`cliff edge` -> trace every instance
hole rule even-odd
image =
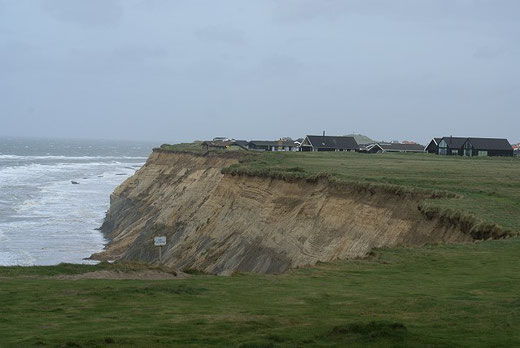
[[[116,259],[158,262],[158,250],[152,244],[155,236],[167,235],[167,244],[163,249],[163,264],[185,270],[191,269],[214,274],[229,274],[235,271],[267,273],[280,273],[292,268],[340,258],[355,258],[365,256],[374,248],[402,245],[417,246],[430,243],[472,241],[472,236],[435,218],[428,218],[418,209],[421,198],[413,195],[395,195],[383,192],[363,192],[353,187],[334,184],[324,178],[312,181],[296,180],[289,182],[279,179],[222,174],[222,169],[238,162],[237,156],[227,156],[208,153],[201,155],[154,150],[145,165],[116,189],[111,198],[111,204],[101,231],[111,240],[104,251],[92,257],[99,259]]]

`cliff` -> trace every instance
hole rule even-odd
[[[472,237],[451,224],[447,224],[439,219],[425,216],[418,208],[422,198],[411,194],[397,195],[378,191],[368,192],[346,185],[333,184],[324,178],[312,181],[301,179],[289,182],[279,179],[223,174],[221,169],[239,161],[237,157],[212,154],[200,155],[155,150],[143,167],[116,189],[111,198],[111,205],[102,229],[110,240],[104,252],[93,256],[98,259],[141,260],[158,263],[158,250],[153,245],[153,236],[167,235],[167,244],[163,249],[163,263],[181,269],[192,269],[215,274],[228,274],[234,271],[269,273],[280,273],[292,268],[340,258],[355,258],[365,256],[374,248],[402,245],[417,246],[430,243],[471,241]]]

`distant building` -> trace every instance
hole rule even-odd
[[[485,138],[468,138],[463,146],[463,154],[466,156],[513,156],[513,149],[511,145],[507,139]]]
[[[441,155],[478,156],[513,156],[513,148],[507,139],[499,138],[486,138],[464,137],[453,137],[443,137],[439,143],[438,148],[438,154]]]
[[[424,146],[419,144],[411,143],[377,143],[366,146],[366,151],[364,152],[373,153],[398,152],[405,152],[424,153]]]
[[[298,151],[298,145],[293,141],[280,140],[276,141],[253,140],[248,143],[248,149],[255,151]]]
[[[514,153],[514,155],[520,155],[520,143],[516,143],[518,144],[513,144],[512,146]]]
[[[425,152],[430,153],[437,154],[438,152],[438,148],[439,142],[443,139],[441,138],[433,138],[424,150]]]
[[[451,137],[444,137],[440,140],[437,153],[440,155],[462,155],[462,149],[465,142],[468,138],[462,137],[455,137],[449,136]]]
[[[307,135],[302,142],[300,147],[301,151],[359,151],[359,146],[354,137],[349,136],[345,136]]]

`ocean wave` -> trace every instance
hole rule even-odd
[[[46,173],[53,173],[66,171],[71,172],[77,170],[83,170],[98,167],[116,167],[118,168],[111,171],[127,169],[132,166],[140,165],[139,167],[145,163],[143,162],[92,162],[70,163],[65,163],[61,162],[59,163],[48,164],[36,163],[28,163],[23,165],[0,167],[0,178],[14,177],[15,178],[28,178],[40,175]]]
[[[126,159],[141,160],[145,160],[149,157],[143,157],[121,156],[55,156],[51,155],[43,156],[25,156],[4,154],[0,154],[0,159],[19,160],[25,160],[30,161],[46,159],[53,159],[60,160],[58,159],[75,160],[87,160],[104,159],[108,160],[112,159],[116,160],[117,159]]]
[[[29,253],[19,250],[15,252],[11,251],[0,251],[0,265],[5,266],[34,266],[35,260]]]

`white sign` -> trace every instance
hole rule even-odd
[[[157,246],[165,246],[166,244],[166,237],[164,236],[160,236],[162,237],[154,237],[154,245]]]

